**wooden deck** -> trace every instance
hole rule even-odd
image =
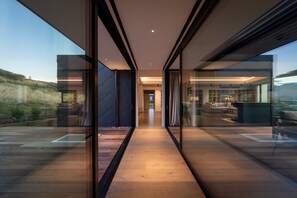
[[[160,126],[160,120],[156,120],[161,116],[161,112],[157,112],[152,118],[140,117],[142,125],[135,130],[124,156],[109,190],[107,197],[122,198],[145,198],[158,197],[162,198],[183,197],[188,198],[193,197],[198,198],[205,197],[195,180],[169,135],[166,129],[152,125],[155,123]],[[141,116],[149,116],[149,114],[142,113]]]
[[[180,142],[180,127],[169,127],[170,130],[173,135],[178,142]]]
[[[271,135],[268,128],[258,127],[232,127],[228,128],[216,127],[200,129],[199,128],[183,128],[183,150],[189,160],[200,176],[202,180],[208,187],[214,197],[288,197],[297,197],[297,184],[293,180],[288,179],[288,175],[282,174],[276,169],[290,172],[296,175],[296,149],[291,148],[291,154],[287,149],[287,154],[283,152],[286,146],[276,151],[275,155],[272,155],[274,142],[258,142],[241,135],[244,134],[263,134],[267,133]],[[269,168],[258,160],[263,160],[275,168]],[[244,150],[250,154],[243,153],[241,149]]]
[[[98,160],[99,168],[99,180],[101,179],[107,168],[115,155],[126,136],[129,130],[129,128],[121,129],[107,128],[105,129],[99,129],[99,134],[100,134],[98,143],[99,153],[99,162]]]
[[[85,197],[88,192],[87,186],[88,176],[88,170],[87,166],[90,162],[90,150],[86,149],[88,144],[84,139],[85,135],[82,132],[83,128],[68,128],[46,127],[12,126],[14,127],[0,127],[0,197],[19,197],[30,198],[34,197],[43,198],[61,197],[65,198],[69,197],[74,198],[78,198]],[[122,141],[126,136],[128,129],[100,129],[99,144],[99,177],[101,177],[112,159]],[[66,136],[70,134],[75,136]]]
[[[137,128],[132,137],[125,154],[109,190],[107,197],[122,198],[149,198],[154,197],[167,198],[177,197],[181,198],[196,197],[205,197],[195,180],[166,130],[163,128]]]

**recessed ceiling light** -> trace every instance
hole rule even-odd
[[[108,61],[107,57],[106,59],[105,57],[105,61]]]
[[[150,31],[153,33],[156,31],[153,29]]]

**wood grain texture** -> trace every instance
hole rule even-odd
[[[151,197],[160,197],[164,198],[169,197],[205,197],[195,180],[182,157],[176,148],[166,129],[155,126],[151,123],[157,123],[161,121],[155,121],[160,115],[157,114],[150,118],[142,117],[142,126],[135,130],[109,190],[107,197],[136,198],[140,197],[145,198]],[[142,114],[142,116],[149,116],[149,114]]]
[[[99,157],[98,166],[99,164],[99,182],[109,165],[119,148],[126,136],[128,132],[129,128],[123,129],[109,128],[111,129],[106,128],[108,129],[99,129],[99,133],[100,135],[98,139]]]
[[[267,127],[210,127],[201,129],[192,127],[185,127],[183,131],[184,142],[183,146],[184,152],[194,168],[198,171],[203,182],[207,184],[212,194],[216,197],[297,197],[297,186],[295,182],[291,180],[284,174],[280,174],[275,169],[284,169],[292,174],[297,167],[294,161],[294,165],[287,160],[291,159],[296,159],[296,151],[293,147],[289,148],[285,145],[281,146],[273,157],[272,153],[274,142],[258,142],[242,136],[241,134],[262,134],[264,133],[271,134],[271,128]],[[258,160],[270,160],[271,164],[275,168],[269,168],[258,162]],[[254,158],[241,152],[240,148],[250,153]],[[235,146],[234,148],[225,143],[227,142]],[[281,153],[286,150],[289,153]],[[220,139],[214,137],[217,135]],[[292,153],[290,154],[289,150],[290,148]]]
[[[88,193],[87,184],[88,180],[90,153],[88,141],[76,142],[52,142],[69,134],[79,134],[83,139],[86,131],[83,127],[73,128],[69,128],[63,127],[59,128],[55,127],[25,126],[12,126],[10,127],[0,127],[0,197],[36,197],[41,198],[64,197],[86,197]],[[116,128],[99,129],[100,136],[99,137],[99,177],[101,177],[105,171],[126,135],[129,128],[116,129]]]

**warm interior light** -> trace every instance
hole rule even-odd
[[[200,77],[198,78],[191,78],[190,81],[193,82],[245,82],[250,80],[256,77],[224,77],[214,78],[216,77],[212,78],[206,78]]]
[[[152,29],[151,32],[154,33],[156,31]]]
[[[162,82],[162,77],[140,77],[141,81],[144,82]]]
[[[84,81],[80,78],[67,78],[63,79],[58,79],[58,82],[80,82]]]
[[[243,76],[242,81],[248,81],[256,77],[244,77]]]

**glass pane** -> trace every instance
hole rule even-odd
[[[125,139],[132,125],[132,113],[131,109],[132,101],[132,92],[131,87],[132,79],[132,75],[131,71],[127,70],[113,70],[100,63],[98,66],[99,73],[98,74],[98,116],[98,124],[99,128],[98,131],[99,139],[98,137],[99,145],[99,180],[103,179],[103,176],[108,168],[118,150]]]
[[[91,99],[90,89],[90,73],[91,65],[87,60],[85,51],[77,45],[78,41],[73,39],[72,35],[63,36],[66,34],[63,29],[65,26],[61,25],[60,32],[55,29],[57,24],[61,24],[66,17],[58,13],[68,14],[68,12],[59,12],[68,1],[54,1],[47,8],[46,4],[36,4],[32,1],[22,1],[23,5],[16,0],[2,0],[0,8],[0,62],[0,166],[1,196],[6,197],[90,197],[91,168],[91,140],[90,136],[92,127],[90,105]],[[78,11],[85,12],[84,4],[80,3],[77,10],[77,5],[73,3],[67,7],[68,11]],[[81,35],[79,40],[85,40],[85,26],[78,26],[75,32]],[[76,17],[85,22],[85,16],[77,14]],[[41,17],[50,23],[44,22]],[[45,7],[49,12],[44,12]],[[59,21],[55,20],[58,15]]]
[[[296,41],[275,49],[247,59],[242,57],[248,57],[257,53],[262,46],[258,45],[259,41],[266,42],[274,46],[279,46],[279,41],[269,34],[271,37],[265,38],[261,37],[257,42],[250,43],[229,54],[219,54],[223,60],[209,61],[190,59],[195,54],[199,57],[208,44],[212,44],[210,40],[205,39],[204,43],[193,42],[189,44],[190,48],[184,50],[183,77],[183,89],[182,93],[183,113],[182,137],[183,152],[203,183],[214,197],[236,197],[245,196],[249,197],[284,196],[296,196],[297,177],[296,173],[297,133],[297,59],[296,55],[297,47]],[[196,69],[190,66],[196,64]],[[294,29],[296,25],[290,24]]]
[[[180,141],[180,73],[177,69],[176,71],[169,71],[169,128],[172,133],[178,142]]]

